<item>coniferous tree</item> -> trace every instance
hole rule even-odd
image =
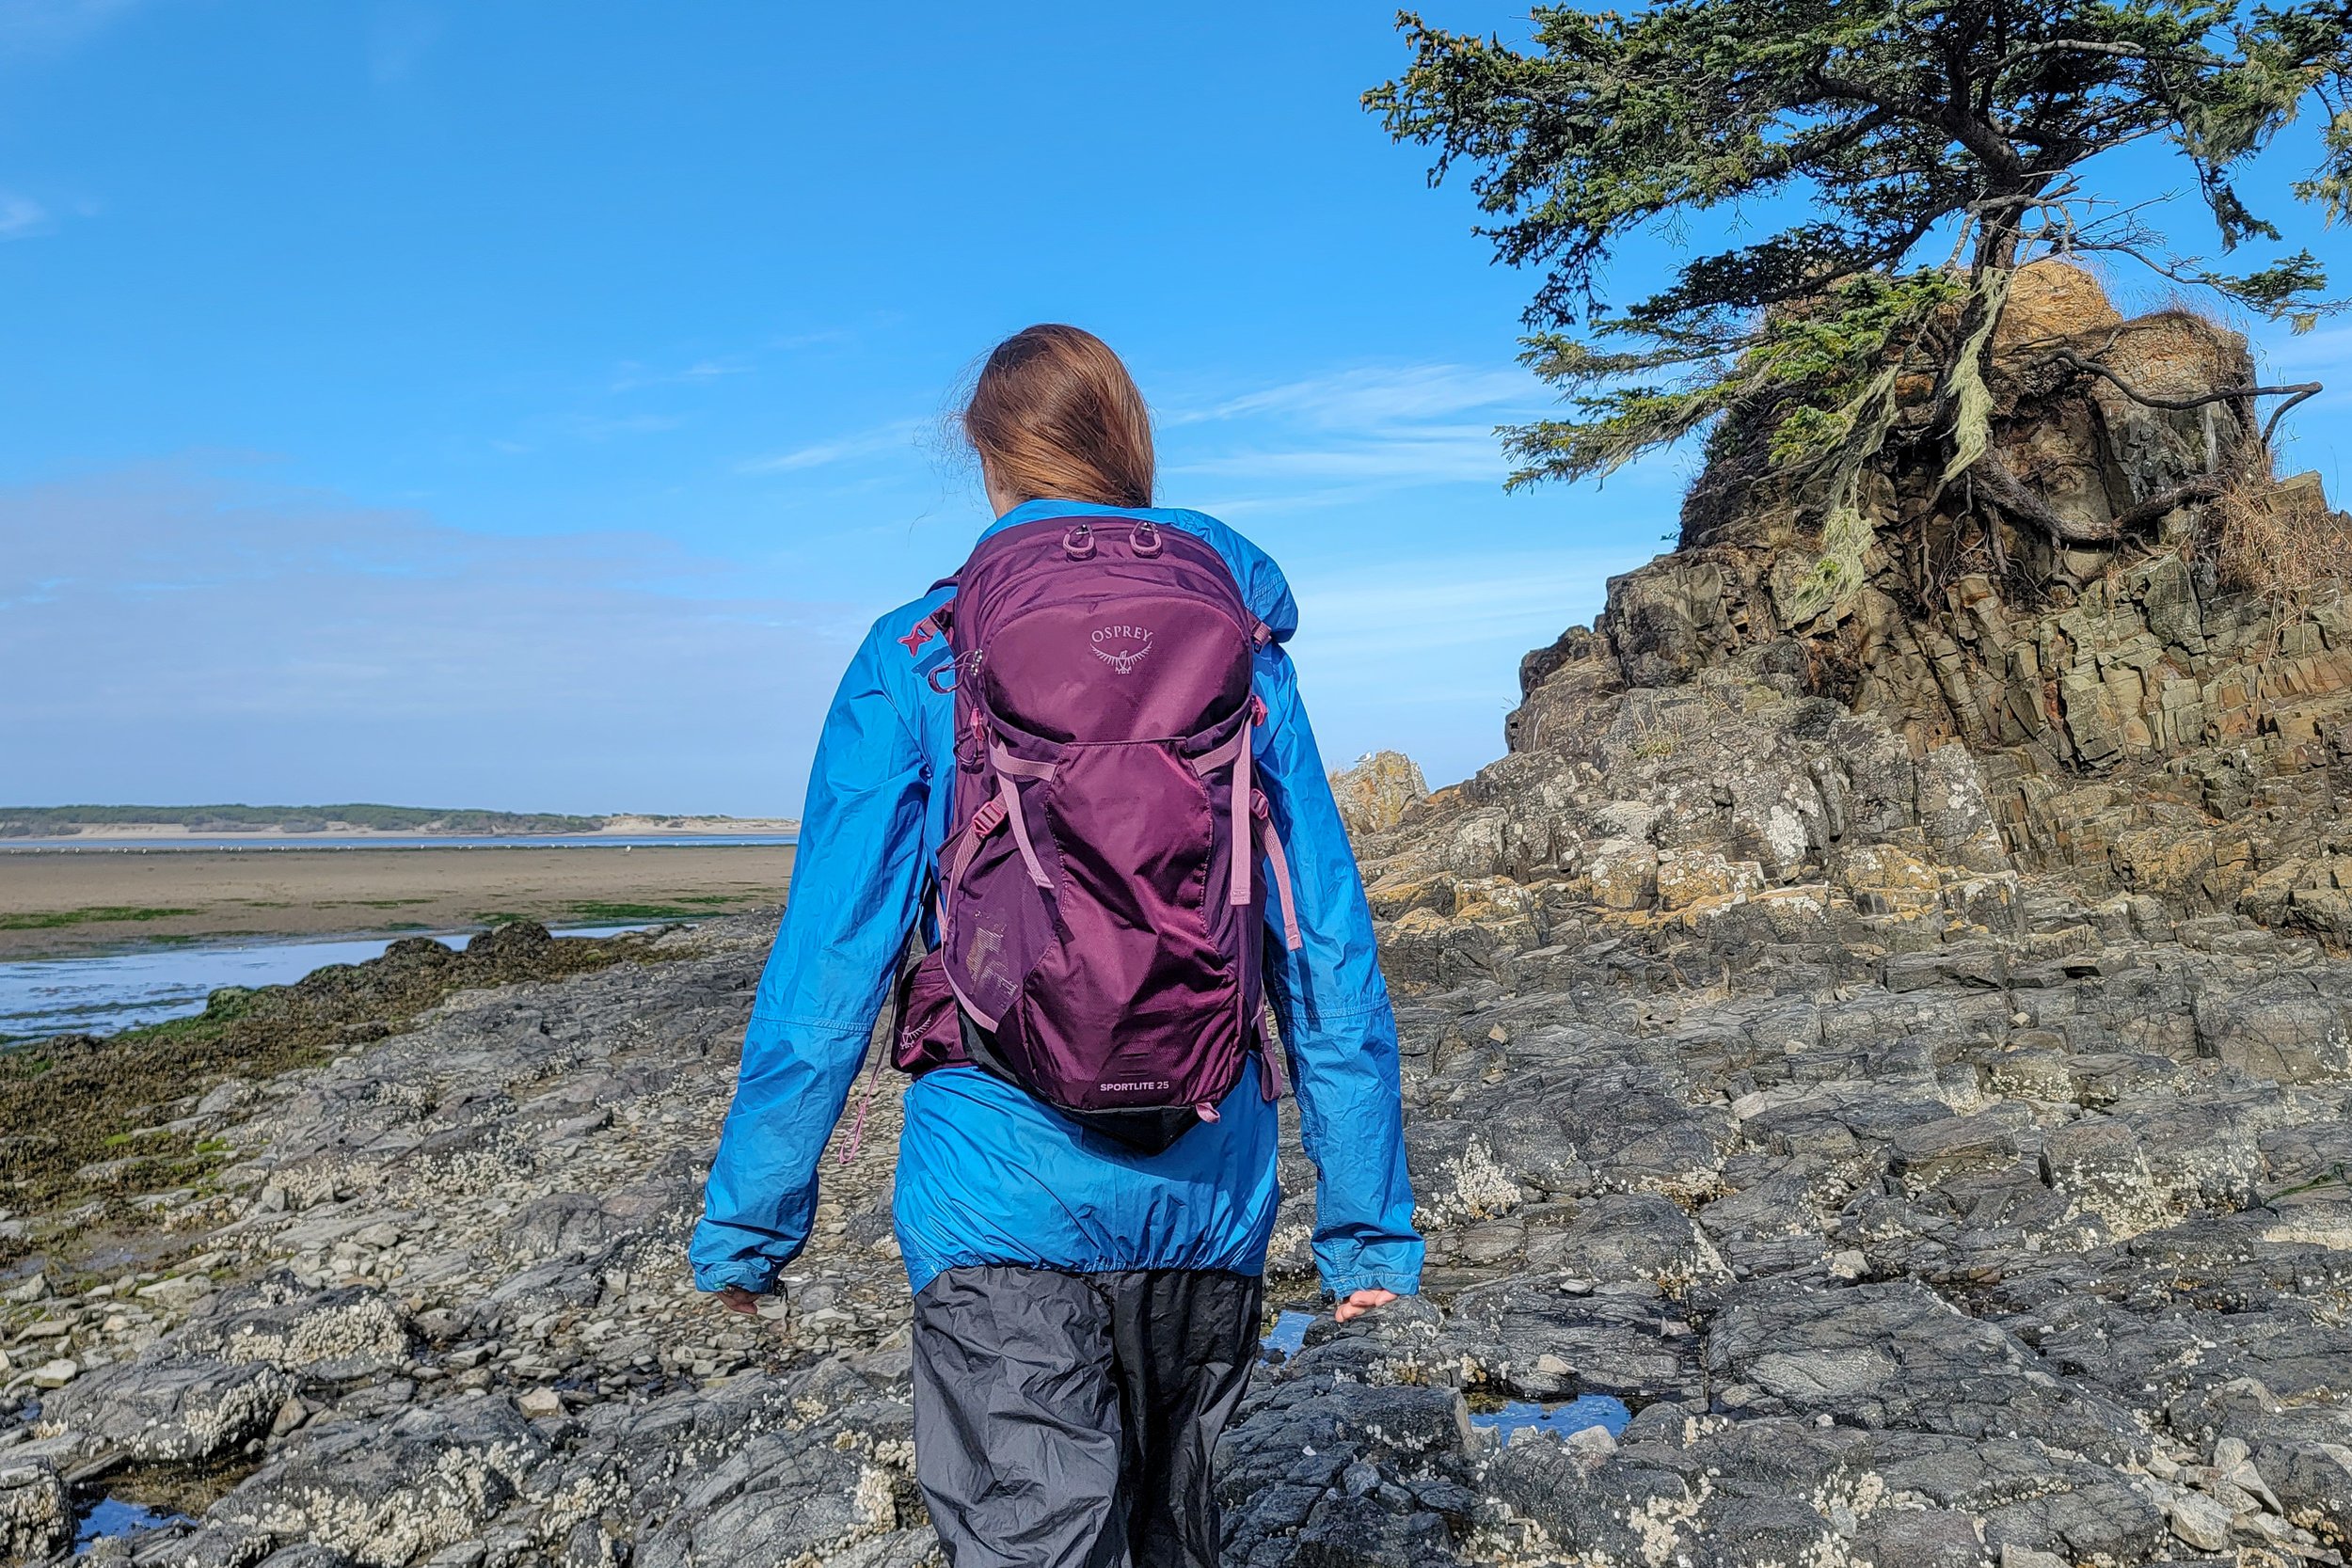
[[[2167,146],[2194,178],[2224,256],[2280,239],[2242,184],[2249,163],[2300,114],[2323,118],[2320,163],[2283,195],[2352,218],[2352,4],[2251,6],[2161,0],[1931,3],[1928,0],[1672,0],[1629,13],[1538,7],[1531,51],[1399,18],[1414,54],[1403,75],[1365,95],[1393,135],[1437,149],[1433,182],[1466,162],[1500,260],[1544,270],[1526,318],[1525,362],[1563,391],[1568,415],[1506,430],[1514,483],[1597,476],[1691,433],[1768,418],[1772,460],[1812,499],[1826,539],[1816,604],[1835,603],[1854,586],[1868,526],[1858,514],[1860,480],[1896,420],[1899,385],[1930,379],[1947,470],[2018,521],[2073,544],[2114,534],[2057,515],[1988,450],[1990,340],[2014,269],[2041,254],[2114,254],[2305,330],[2330,305],[2319,260],[2302,249],[2239,269],[2183,253],[2136,211],[2101,198],[2090,160],[2136,142]],[[1708,212],[1753,213],[1770,202],[1802,216],[1740,246],[1688,261],[1662,290],[1617,309],[1600,294],[1603,267],[1626,239]],[[2137,392],[2092,356],[2060,348],[2079,371]],[[2214,388],[2215,401],[2273,389]]]

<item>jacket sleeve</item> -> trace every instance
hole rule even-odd
[[[816,1204],[818,1163],[856,1078],[898,956],[917,911],[928,778],[921,744],[882,685],[880,627],[861,646],[834,700],[815,754],[785,915],[755,996],[735,1092],[705,1193],[705,1212],[690,1245],[695,1285],[706,1291],[734,1286],[763,1293],[807,1241]]]
[[[1372,920],[1359,871],[1295,687],[1295,666],[1278,643],[1261,653],[1256,685],[1269,713],[1255,753],[1291,866],[1302,948],[1287,951],[1271,899],[1267,950],[1270,990],[1299,1106],[1305,1148],[1318,1173],[1313,1252],[1324,1287],[1336,1297],[1372,1287],[1406,1294],[1417,1293],[1424,1245],[1412,1226],[1414,1204],[1405,1160],[1397,1029],[1377,959]]]

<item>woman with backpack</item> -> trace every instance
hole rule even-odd
[[[1120,360],[1090,333],[1045,325],[1008,338],[988,357],[961,420],[996,516],[958,575],[878,622],[850,663],[818,745],[785,918],[759,988],[691,1259],[697,1286],[749,1312],[809,1237],[822,1149],[844,1111],[886,993],[896,989],[893,1059],[908,1072],[893,1216],[912,1291],[916,1475],[954,1568],[1206,1568],[1219,1557],[1211,1458],[1259,1352],[1263,1259],[1278,1213],[1276,1101],[1287,1077],[1318,1180],[1312,1256],[1342,1322],[1417,1289],[1422,1259],[1403,1148],[1397,1040],[1363,891],[1284,653],[1297,610],[1272,560],[1214,517],[1153,506],[1154,457],[1147,406]],[[1260,1027],[1266,999],[1279,1022],[1279,1046]]]

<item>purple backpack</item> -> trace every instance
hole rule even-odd
[[[900,978],[895,1060],[908,1071],[969,1060],[1125,1144],[1155,1152],[1216,1111],[1253,1051],[1263,1052],[1266,1098],[1279,1094],[1279,1072],[1259,1029],[1266,886],[1254,873],[1260,851],[1270,863],[1289,946],[1299,946],[1285,855],[1252,774],[1252,736],[1265,710],[1251,690],[1253,653],[1268,640],[1218,552],[1195,535],[1145,521],[1111,516],[1024,523],[984,539],[954,578],[955,596],[908,636],[910,651],[944,628],[952,657],[931,672],[935,689],[952,680],[957,737],[950,831],[934,869],[940,942]]]

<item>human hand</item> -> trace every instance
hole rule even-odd
[[[1334,1311],[1335,1322],[1344,1323],[1375,1308],[1397,1300],[1397,1293],[1382,1289],[1366,1289],[1354,1291],[1336,1305]]]
[[[748,1316],[756,1316],[759,1298],[750,1291],[739,1286],[728,1286],[716,1292],[719,1304],[723,1309]]]

